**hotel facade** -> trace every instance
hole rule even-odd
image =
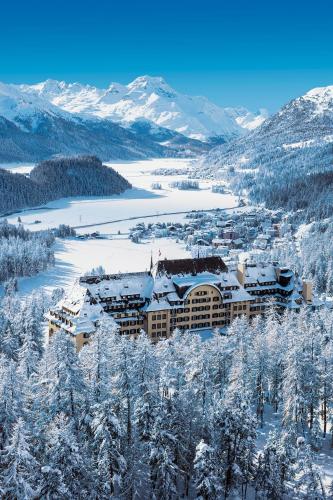
[[[199,333],[217,328],[221,330],[229,325],[236,317],[245,316],[250,319],[259,314],[264,314],[272,305],[280,310],[286,309],[299,310],[302,303],[312,304],[312,283],[308,281],[301,282],[290,269],[274,264],[239,264],[237,270],[230,271],[220,257],[207,257],[194,259],[160,260],[152,271],[96,276],[85,276],[76,281],[68,295],[47,313],[50,337],[59,329],[65,330],[72,338],[78,351],[87,343],[105,316],[112,317],[117,324],[121,334],[136,337],[143,329],[153,341],[170,337],[175,329],[188,330]]]

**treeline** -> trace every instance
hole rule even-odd
[[[172,188],[176,188],[180,190],[198,190],[200,189],[199,182],[195,180],[185,179],[184,180],[171,182],[169,185]]]
[[[29,178],[21,174],[16,174],[0,169],[0,211],[3,212],[16,210],[27,207],[37,206],[62,197],[81,196],[107,196],[120,193],[132,187],[127,180],[111,168],[104,165],[96,156],[83,156],[81,157],[61,158],[45,161],[36,166],[31,172]]]
[[[41,309],[31,303],[13,315],[15,297],[8,297],[3,305],[1,334],[0,421],[0,484],[4,498],[37,498],[162,499],[195,498],[207,500],[226,498],[255,498],[268,499],[303,498],[321,500],[332,494],[315,463],[317,453],[330,438],[333,401],[333,328],[332,313],[325,311],[314,313],[307,311],[278,318],[272,313],[266,319],[258,318],[251,325],[244,319],[235,319],[226,337],[216,333],[211,341],[203,342],[194,334],[175,332],[173,337],[154,346],[143,333],[135,342],[118,334],[111,320],[104,320],[91,341],[78,356],[70,336],[60,330],[45,349],[40,326]],[[272,431],[265,436],[257,431],[267,424]]]
[[[54,252],[52,247],[54,242],[54,235],[48,231],[44,231],[33,233],[24,229],[22,225],[17,226],[8,224],[6,220],[0,224],[0,282],[4,282],[14,277],[31,276],[36,274],[44,270],[50,265],[54,265]]]

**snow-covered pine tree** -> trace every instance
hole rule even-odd
[[[68,334],[61,330],[55,333],[47,347],[42,362],[39,366],[38,375],[34,381],[34,405],[37,410],[42,421],[39,423],[43,426],[53,420],[58,414],[62,414],[74,421],[77,428],[84,417],[85,402],[87,397],[86,386],[84,382],[83,374],[75,347]]]
[[[258,456],[256,471],[255,483],[256,497],[269,499],[273,498],[277,500],[282,500],[291,493],[290,483],[294,478],[295,472],[294,468],[295,460],[295,453],[294,446],[287,433],[280,433],[273,431],[268,436],[266,444],[262,452]]]
[[[47,436],[48,438],[43,456],[42,475],[40,490],[42,498],[55,498],[61,494],[66,498],[73,498],[88,497],[94,489],[94,477],[91,470],[91,464],[88,459],[83,440],[78,439],[74,422],[64,415],[60,413],[54,419],[48,427]]]
[[[198,500],[219,500],[222,496],[221,480],[219,477],[219,469],[214,448],[207,445],[202,439],[196,449],[196,453],[194,463],[194,482],[196,494]]]
[[[11,499],[30,500],[38,496],[37,484],[38,480],[38,463],[33,454],[30,435],[26,423],[20,416],[13,426],[9,442],[1,452],[0,455],[1,468],[0,475],[0,481],[1,497]]]
[[[107,499],[111,497],[117,498],[124,493],[124,481],[126,470],[126,462],[122,452],[123,447],[122,442],[125,433],[114,411],[114,402],[111,397],[98,405],[93,410],[93,419],[92,426],[94,434],[93,441],[94,461],[95,467],[97,495],[98,498]]]
[[[8,443],[9,436],[10,436],[14,425],[23,414],[25,405],[24,396],[24,381],[18,372],[17,363],[11,359],[6,358],[3,354],[0,357],[0,450],[4,448]]]
[[[264,421],[264,408],[267,392],[268,394],[268,373],[269,369],[268,362],[269,358],[266,333],[264,329],[263,321],[261,317],[257,315],[252,324],[252,328],[250,333],[253,337],[253,374],[255,385],[254,392],[254,396],[256,407],[256,415],[261,427],[263,427]]]
[[[299,440],[299,444],[297,470],[297,479],[295,483],[296,492],[297,491],[300,498],[304,498],[308,500],[326,500],[326,494],[322,479],[318,468],[315,464],[314,455],[309,445],[304,444],[305,441]]]
[[[168,417],[168,413],[166,409],[166,402],[164,402],[157,417],[149,444],[150,448],[149,464],[150,468],[150,481],[153,500],[169,500],[178,494],[177,488],[178,480],[177,482],[179,472],[176,463],[175,451],[176,445],[175,439],[169,427]]]
[[[254,473],[256,429],[257,422],[251,408],[252,385],[252,376],[249,365],[251,358],[249,354],[248,343],[244,336],[245,331],[242,331],[239,345],[235,352],[230,378],[229,386],[223,398],[215,401],[212,423],[213,440],[221,473],[223,493],[226,498],[233,494],[245,496],[249,485],[253,479]]]

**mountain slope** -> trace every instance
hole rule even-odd
[[[107,118],[120,123],[130,123],[143,118],[149,120],[158,125],[181,133],[189,137],[204,140],[212,136],[221,136],[228,141],[260,125],[267,116],[264,110],[256,114],[252,114],[244,108],[221,108],[202,96],[190,96],[179,93],[171,87],[160,77],[141,76],[126,86],[114,82],[106,89],[102,89],[77,83],[70,84],[52,80],[48,80],[32,86],[24,85],[20,87],[23,91],[35,93],[44,99],[70,113],[77,113],[83,116],[96,116],[102,118]]]
[[[316,183],[323,185],[322,173],[327,174],[327,185],[330,190],[322,189],[320,195],[316,193],[318,210],[325,214],[327,205],[332,203],[332,187],[329,173],[333,171],[333,86],[314,89],[285,105],[280,111],[263,123],[260,127],[241,139],[212,149],[204,159],[198,163],[197,170],[198,174],[203,169],[213,177],[222,177],[227,175],[236,189],[240,192],[245,189],[253,201],[264,202],[271,207],[279,206],[293,210],[302,209],[308,210],[310,206],[313,214],[315,201],[313,195]],[[311,194],[311,183],[313,188]]]
[[[155,134],[139,132],[135,128],[123,127],[111,121],[92,116],[87,119],[83,117],[64,111],[34,92],[28,92],[17,86],[0,84],[0,162],[15,161],[37,161],[48,158],[54,155],[93,154],[100,156],[103,160],[120,159],[138,159],[142,158],[198,154],[203,151],[207,151],[207,145],[198,141],[194,142],[182,135],[175,133],[171,142],[166,144],[160,144],[159,137]]]

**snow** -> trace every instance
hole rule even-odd
[[[35,93],[28,93],[23,91],[18,85],[6,84],[0,82],[0,116],[4,116],[8,120],[15,122],[20,128],[24,129],[24,126],[21,122],[21,120],[29,120],[35,129],[38,125],[41,115],[46,114],[61,116],[64,118],[73,117],[65,111],[57,107],[47,100]]]
[[[66,198],[51,202],[41,209],[31,210],[21,213],[20,217],[25,227],[33,231],[55,227],[61,224],[68,224],[72,226],[80,226],[98,224],[108,221],[151,215],[156,217],[147,219],[145,223],[163,220],[175,222],[183,220],[185,215],[179,214],[162,217],[160,214],[172,212],[219,208],[230,208],[238,205],[235,197],[229,194],[211,193],[212,182],[204,180],[200,181],[200,191],[187,191],[170,188],[168,184],[174,180],[174,176],[153,175],[151,172],[158,168],[186,168],[190,166],[191,160],[183,159],[155,159],[135,162],[119,163],[108,163],[132,183],[133,189],[127,191],[121,195],[117,195],[105,198],[93,197]],[[130,220],[113,224],[83,228],[77,231],[83,233],[99,230],[105,233],[125,232],[139,221]],[[152,183],[161,183],[163,189],[156,192],[151,187]],[[9,222],[15,223],[19,214],[14,214],[8,218]],[[185,179],[188,177],[178,175],[177,180]],[[36,219],[42,222],[35,225]]]
[[[7,164],[2,164],[1,163],[0,168],[7,170],[9,170],[14,173],[18,173],[28,175],[33,168],[34,168],[35,164],[31,163],[5,163]]]
[[[333,98],[333,86],[328,86],[326,87],[318,87],[311,90],[304,95],[304,99],[310,101],[316,105],[315,114],[322,114],[326,112],[331,109]]]
[[[198,139],[204,140],[211,136],[220,135],[231,137],[242,134],[259,126],[267,118],[267,111],[261,110],[255,114],[244,108],[221,108],[202,96],[187,96],[176,91],[161,77],[154,77],[146,75],[137,78],[127,85],[112,82],[107,89],[103,89],[78,83],[67,83],[62,81],[50,80],[33,85],[22,85],[18,88],[25,93],[35,94],[56,106],[70,113],[75,113],[85,117],[90,116],[109,119],[126,124],[144,118],[149,120],[156,124]]]
[[[236,206],[237,202],[235,196],[211,192],[211,182],[204,180],[200,182],[201,191],[185,191],[169,188],[168,184],[176,177],[151,174],[158,168],[188,168],[191,160],[181,159],[156,159],[144,161],[110,164],[132,183],[135,189],[126,191],[123,195],[106,198],[82,198],[64,199],[52,202],[40,209],[30,210],[8,217],[9,222],[16,223],[19,214],[25,228],[35,231],[57,226],[62,223],[74,226],[99,223],[106,221],[149,215],[154,217],[141,220],[146,223],[160,221],[176,222],[185,220],[185,214],[159,216],[159,213],[198,209],[225,208]],[[163,238],[139,244],[133,243],[127,239],[126,234],[130,228],[140,221],[140,219],[78,229],[81,234],[97,230],[110,239],[62,240],[56,242],[56,263],[54,267],[35,277],[21,279],[19,287],[22,295],[30,294],[33,289],[45,288],[48,292],[57,287],[67,287],[72,285],[74,280],[94,267],[102,265],[108,273],[143,271],[149,269],[152,252],[154,263],[160,258],[182,258],[191,256],[183,246],[172,239]],[[157,193],[151,189],[152,182],[161,182],[163,189]],[[20,166],[15,164],[13,170],[18,171]],[[176,179],[180,180],[187,177],[177,175]],[[24,164],[21,168],[32,168]],[[37,224],[33,222],[38,219],[41,223]],[[119,230],[122,234],[118,235]]]
[[[172,259],[189,257],[189,254],[182,245],[178,244],[173,240],[165,238],[140,244],[136,244],[127,239],[117,240],[88,240],[84,241],[70,240],[58,241],[55,248],[56,262],[54,267],[36,276],[29,278],[20,278],[19,283],[19,293],[23,296],[28,295],[34,290],[43,288],[46,292],[50,292],[57,287],[67,288],[72,286],[74,280],[96,266],[102,265],[107,273],[130,272],[149,270],[150,265],[151,253],[155,262],[160,258],[166,257]],[[161,257],[158,256],[161,250]]]

